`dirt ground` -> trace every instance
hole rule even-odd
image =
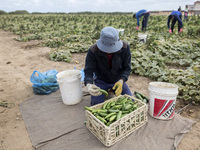
[[[50,48],[38,46],[39,41],[24,42],[20,42],[13,40],[18,35],[0,30],[0,96],[0,102],[4,102],[5,106],[0,106],[0,150],[33,150],[31,142],[23,120],[20,113],[19,106],[22,102],[30,98],[34,97],[32,88],[32,84],[30,81],[30,77],[34,70],[39,70],[37,71],[43,72],[51,69],[55,69],[59,72],[64,70],[77,68],[78,69],[83,69],[86,54],[73,54],[72,63],[60,62],[53,62],[48,59],[48,53],[50,50]],[[178,146],[178,150],[200,150],[200,106],[189,106],[182,111],[181,115],[196,121],[196,123],[190,132],[186,134]],[[135,75],[131,75],[127,82],[132,91],[139,91],[148,96],[148,83],[152,81],[147,78]],[[185,106],[181,101],[182,100],[177,100],[176,107],[176,111]],[[76,63],[77,60],[80,63]]]

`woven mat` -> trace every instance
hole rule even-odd
[[[36,95],[32,98],[25,101],[20,105],[20,110],[33,146],[37,150],[101,150],[105,149],[114,150],[159,150],[163,149],[168,150],[176,149],[184,134],[190,131],[195,121],[183,117],[177,114],[175,114],[173,119],[166,121],[155,119],[148,115],[148,123],[143,126],[133,133],[127,137],[121,140],[109,148],[105,147],[86,127],[83,122],[86,120],[84,106],[90,106],[90,97],[86,91],[83,88],[84,94],[83,100],[78,104],[71,106],[65,105],[61,99],[61,95],[59,90],[49,95],[42,96]]]

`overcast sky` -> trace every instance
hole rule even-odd
[[[185,9],[185,5],[190,4],[195,4],[193,3],[197,0],[0,0],[0,10],[2,10],[8,12],[19,10],[26,10],[30,13],[35,12],[67,12],[65,13],[72,12],[80,12],[84,11],[101,12],[114,12],[118,11],[123,12],[136,12],[141,9],[146,9],[150,11],[155,10],[177,10],[180,5],[182,10]]]

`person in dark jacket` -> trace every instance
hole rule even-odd
[[[131,72],[131,54],[129,46],[126,42],[120,40],[118,30],[114,28],[109,26],[102,29],[100,33],[100,37],[97,42],[90,47],[86,56],[84,72],[85,73],[84,84],[88,87],[88,91],[91,95],[91,105],[93,105],[104,102],[105,97],[104,96],[100,91],[100,89],[106,90],[111,89],[113,90],[116,96],[123,95],[125,94],[132,95],[131,91],[126,83]],[[96,77],[94,80],[94,75],[93,76],[94,73]]]
[[[183,31],[182,29],[183,27],[182,19],[182,15],[180,11],[174,11],[168,16],[168,20],[167,25],[169,29],[169,33],[172,33],[173,32],[175,23],[178,21],[178,31],[179,33]],[[170,27],[170,22],[172,19],[171,28]]]
[[[143,9],[137,12],[137,13],[133,15],[134,16],[132,17],[137,19],[137,25],[136,30],[138,30],[140,25],[139,20],[140,17],[144,16],[142,22],[142,31],[146,31],[148,20],[148,18],[150,14],[150,12],[146,11],[148,10]]]
[[[179,6],[178,11],[182,12],[181,11],[181,6]]]

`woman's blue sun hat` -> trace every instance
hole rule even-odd
[[[118,51],[122,48],[123,44],[121,40],[119,38],[119,31],[113,27],[106,27],[101,30],[100,37],[97,42],[97,47],[102,51],[106,53],[114,53]]]

